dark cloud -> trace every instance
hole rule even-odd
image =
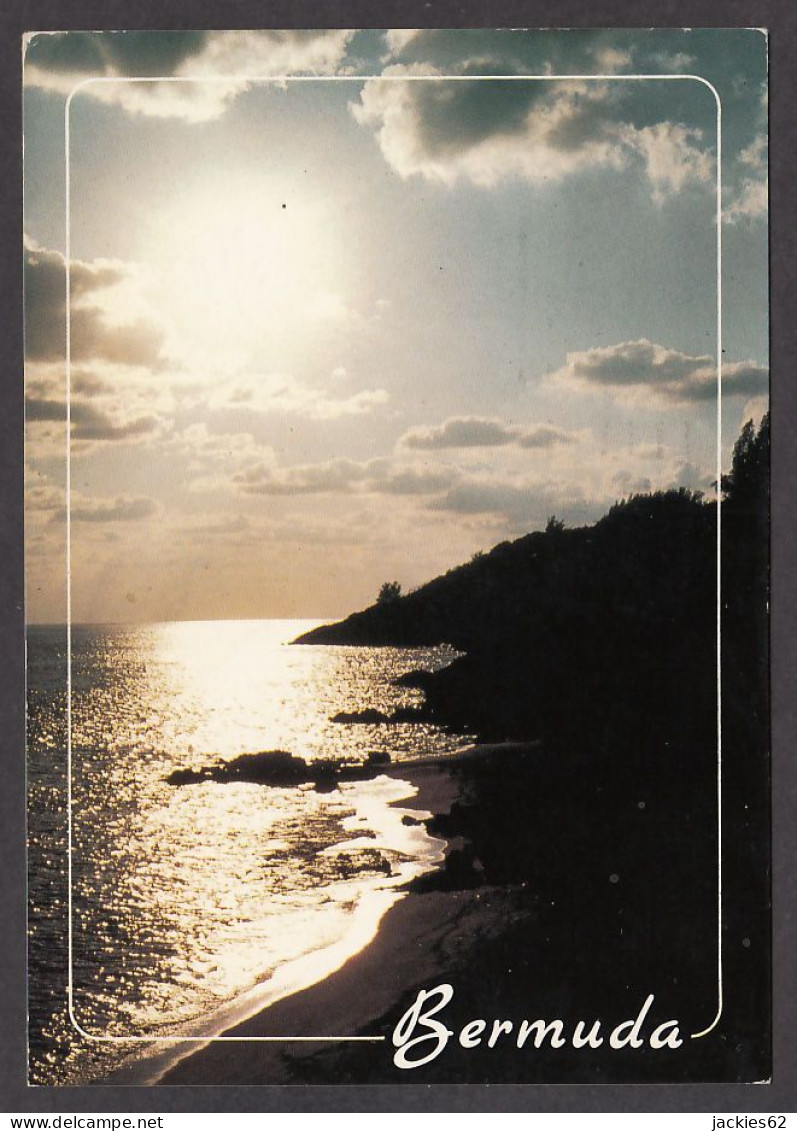
[[[239,32],[181,31],[79,31],[36,34],[29,43],[26,54],[26,65],[45,70],[68,74],[110,75],[124,77],[171,76],[180,71],[189,60],[196,59],[210,46],[221,41],[241,44],[258,42],[272,48],[273,52],[300,51],[324,36],[324,32],[297,30],[264,30],[257,32]],[[330,38],[341,33],[329,33]]]
[[[152,433],[158,426],[158,419],[150,415],[122,421],[116,419],[108,413],[85,401],[73,401],[70,408],[71,424],[71,435],[73,440],[118,441],[130,439]],[[25,418],[28,423],[53,422],[65,424],[67,411],[65,402],[47,398],[27,398],[25,406]]]
[[[551,95],[547,83],[497,80],[492,82],[477,81],[452,84],[430,82],[417,84],[414,104],[419,142],[429,157],[438,157],[468,149],[490,137],[519,135],[523,133],[528,115],[535,104],[544,103]]]
[[[526,30],[521,34],[510,30],[492,29],[415,29],[414,33],[404,30],[388,31],[386,41],[394,57],[406,62],[433,64],[449,74],[461,69],[463,59],[470,60],[480,58],[486,74],[501,59],[502,73],[512,72],[542,74],[549,72],[570,73],[610,72],[620,70],[630,62],[628,50],[620,42],[627,44],[627,36],[603,29],[570,29],[565,36],[553,29]],[[637,46],[638,39],[636,35],[633,46]]]
[[[404,447],[416,450],[433,450],[504,446],[515,444],[528,449],[551,447],[558,443],[572,443],[577,438],[573,434],[552,426],[539,425],[528,428],[520,428],[492,418],[466,417],[454,417],[445,421],[442,425],[424,428],[419,427],[408,430],[398,442]]]
[[[520,178],[536,184],[556,182],[577,173],[602,168],[634,168],[648,177],[655,201],[661,203],[690,184],[713,185],[713,155],[701,131],[672,121],[670,102],[665,114],[660,101],[647,100],[640,111],[640,91],[621,83],[588,79],[590,72],[597,76],[618,74],[630,65],[631,52],[597,40],[578,46],[577,38],[566,38],[573,56],[580,55],[589,61],[575,71],[579,79],[559,80],[540,64],[530,70],[537,78],[524,77],[525,67],[513,56],[512,45],[534,42],[533,35],[502,40],[505,54],[483,49],[475,56],[461,55],[449,68],[426,54],[424,64],[414,61],[415,54],[434,42],[439,48],[446,40],[418,36],[408,42],[401,57],[408,60],[385,70],[392,82],[367,81],[352,111],[358,122],[374,130],[385,159],[403,177],[417,175],[450,183],[461,177],[487,188],[506,178]],[[432,81],[415,81],[420,76],[431,76]]]
[[[115,74],[130,77],[150,75],[169,76],[185,61],[201,52],[208,39],[209,32],[171,31],[146,31],[85,32],[75,31],[35,35],[29,44],[26,55],[26,64],[40,68],[63,73]]]
[[[423,496],[437,493],[449,487],[457,475],[455,469],[432,469],[426,470],[406,469],[390,475],[377,486],[382,493],[404,496]]]
[[[748,398],[768,393],[768,367],[761,366],[751,361],[744,362],[730,363],[723,366],[722,377],[722,389],[723,397],[737,396]],[[713,371],[709,376],[685,384],[674,393],[675,399],[688,401],[715,400],[717,395],[716,375]]]
[[[478,80],[471,82],[417,84],[414,101],[414,112],[417,118],[418,139],[426,154],[433,158],[465,151],[491,138],[520,137],[526,132],[529,116],[533,114],[548,115],[567,96],[570,102],[568,114],[554,118],[547,134],[547,143],[552,149],[571,152],[611,132],[615,121],[611,108],[618,100],[618,92],[609,92],[603,86],[571,95],[573,84],[497,78],[493,81]],[[506,75],[506,65],[480,63],[466,66],[465,73]]]
[[[118,522],[139,521],[153,516],[158,510],[157,505],[152,499],[144,497],[129,499],[120,498],[111,503],[95,503],[87,507],[79,507],[72,509],[71,515],[72,521],[85,522]]]
[[[233,475],[233,481],[246,494],[281,496],[358,492],[400,496],[422,496],[435,494],[447,489],[458,476],[454,468],[419,469],[393,466],[387,459],[377,459],[361,463],[346,459],[334,459],[324,463],[301,465],[281,470],[262,464]]]
[[[546,449],[559,444],[573,444],[576,440],[576,436],[562,429],[551,426],[541,425],[522,432],[517,441],[520,447],[534,449],[539,448]]]
[[[49,421],[65,423],[66,419],[66,403],[51,399],[35,398],[27,398],[25,404],[25,420],[30,423]]]
[[[111,392],[114,388],[111,384],[100,377],[88,371],[75,371],[73,368],[71,378],[71,387],[73,394],[79,394],[90,396]]]
[[[459,79],[455,81],[400,82],[401,69],[396,68],[390,84],[370,82],[363,89],[360,102],[351,108],[358,121],[376,130],[385,159],[405,177],[414,173],[446,179],[463,173],[479,183],[490,184],[504,175],[521,175],[535,181],[557,178],[585,163],[604,163],[625,158],[615,106],[622,95],[602,83],[540,81],[497,77],[492,81]],[[506,72],[506,66],[480,60],[458,68],[458,72]],[[479,152],[489,142],[488,154]]]
[[[650,478],[637,475],[626,469],[621,469],[612,476],[611,481],[611,486],[624,496],[639,492],[646,492],[650,491],[652,486]]]
[[[457,483],[441,498],[430,503],[431,510],[452,512],[462,516],[492,515],[521,526],[542,525],[552,513],[571,522],[583,522],[599,514],[604,504],[602,500],[587,500],[578,488],[565,489],[563,485],[544,482],[526,484],[497,480],[483,480],[469,478]]]
[[[710,355],[691,355],[653,343],[646,338],[567,354],[567,365],[552,375],[553,379],[606,388],[620,395],[652,394],[662,401],[674,404],[685,404],[715,399],[717,395],[717,378],[714,358]],[[722,386],[723,396],[753,397],[767,391],[768,368],[749,361],[723,363]]]
[[[154,416],[148,415],[125,421],[117,421],[112,416],[90,404],[78,403],[71,406],[72,436],[76,440],[124,440],[149,434],[155,431],[159,421]]]
[[[369,475],[368,465],[345,459],[337,459],[324,463],[297,466],[283,470],[264,465],[260,465],[234,475],[233,480],[245,494],[285,496],[305,494],[336,493],[349,490],[353,484],[362,483]]]
[[[80,92],[87,97],[123,107],[129,113],[199,122],[217,119],[235,97],[248,88],[251,77],[328,73],[338,68],[354,32],[342,29],[292,30],[97,32],[67,32],[34,35],[26,47],[25,83],[67,96],[82,82],[93,79],[119,80],[87,83]],[[218,83],[175,83],[170,79],[211,77],[226,80]],[[124,81],[132,79],[152,79],[145,83]]]
[[[405,433],[399,442],[405,447],[418,450],[428,450],[506,445],[518,440],[519,430],[505,424],[498,420],[474,417],[457,417],[448,419],[440,426],[425,428],[414,428]]]
[[[129,277],[129,270],[123,264],[102,262],[95,264],[74,260],[70,275],[73,304],[71,323],[71,356],[76,361],[99,361],[154,368],[163,366],[164,331],[152,322],[140,319],[130,324],[111,325],[99,309],[91,304],[91,296],[120,284]],[[65,266],[63,257],[55,252],[28,246],[25,251],[25,334],[26,356],[29,361],[64,360],[66,331]]]
[[[155,501],[147,497],[118,497],[113,500],[102,500],[82,501],[70,508],[71,522],[105,523],[142,521],[157,514],[159,509]],[[66,517],[58,513],[57,520],[61,521]]]

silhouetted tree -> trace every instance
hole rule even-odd
[[[397,601],[402,595],[401,585],[396,581],[392,581],[383,583],[379,591],[376,604],[381,605],[385,605]]]
[[[722,476],[721,484],[730,505],[740,511],[752,511],[762,514],[766,514],[769,485],[769,446],[770,420],[768,412],[763,418],[757,432],[752,419],[745,424],[735,445],[730,473]]]

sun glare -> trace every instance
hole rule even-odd
[[[281,189],[237,174],[182,191],[149,225],[145,257],[157,272],[160,307],[192,351],[247,360],[280,345],[313,318],[330,317],[345,305],[341,293],[343,278],[341,243],[335,220],[322,202],[288,189]]]

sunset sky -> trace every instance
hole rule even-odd
[[[94,622],[250,617],[336,616],[371,602],[386,578],[410,588],[506,538],[541,527],[554,512],[570,526],[592,521],[631,492],[680,485],[711,490],[716,460],[716,106],[711,90],[695,80],[440,81],[439,76],[691,74],[715,84],[723,110],[724,462],[743,421],[764,412],[767,391],[766,40],[758,31],[496,32],[399,31],[51,33],[31,37],[26,51],[25,154],[28,616],[36,622],[65,619],[65,103],[80,82],[104,77],[77,90],[71,100],[71,404],[73,619]],[[346,81],[274,81],[273,76],[335,76]],[[129,79],[154,76],[192,80],[140,84]]]

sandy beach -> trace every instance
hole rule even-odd
[[[671,930],[686,896],[676,877],[687,874],[694,854],[687,820],[669,846],[675,880],[648,885],[643,848],[675,828],[679,802],[646,786],[647,806],[636,809],[635,840],[607,835],[619,809],[638,796],[644,782],[583,763],[576,778],[566,760],[556,759],[534,742],[474,746],[446,763],[392,766],[387,773],[415,785],[416,796],[399,802],[448,844],[443,865],[407,885],[361,945],[327,975],[289,989],[263,1008],[254,997],[249,1011],[240,1009],[216,1039],[194,1049],[179,1047],[141,1061],[126,1081],[166,1085],[432,1082],[489,1081],[508,1083],[650,1081],[677,1079],[688,1056],[709,1078],[724,1071],[725,1046],[718,1042],[681,1043],[679,1048],[597,1048],[515,1046],[511,1040],[468,1050],[452,1039],[443,1056],[413,1072],[394,1067],[393,1030],[420,990],[450,982],[456,994],[445,1018],[453,1031],[475,1018],[561,1018],[564,1026],[600,1019],[605,1031],[635,1018],[649,994],[654,996],[648,1027],[679,1017],[686,1038],[701,1015],[710,974],[710,922],[702,889],[694,888],[693,921],[700,924],[700,937]],[[755,1047],[750,1044],[748,1073],[755,1079]],[[257,1039],[302,1036],[302,1041]],[[567,840],[558,835],[566,819]]]
[[[443,971],[450,948],[460,944],[482,912],[481,897],[467,891],[400,892],[397,902],[383,915],[372,940],[325,978],[288,994],[221,1031],[220,1035],[235,1041],[213,1041],[195,1050],[174,1045],[154,1052],[114,1075],[113,1082],[179,1084],[201,1084],[210,1080],[241,1084],[290,1083],[302,1078],[307,1065],[324,1052],[335,1051],[329,1040],[260,1042],[260,1037],[330,1035],[387,1037],[381,1018],[394,1011],[395,1003],[417,986],[430,983]],[[448,814],[459,788],[449,768],[432,761],[419,766],[395,766],[385,771],[389,776],[411,782],[417,792],[411,799],[395,803],[418,813],[419,822],[430,814]],[[379,1055],[389,1061],[390,1055],[380,1040]],[[470,750],[462,752],[465,759],[473,756]],[[457,844],[453,838],[447,851]],[[244,1003],[238,1013],[247,1011]]]

